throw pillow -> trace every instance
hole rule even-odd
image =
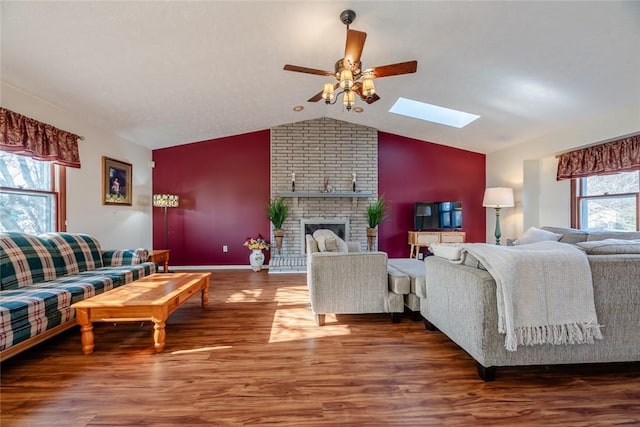
[[[461,254],[463,249],[462,245],[455,243],[434,243],[430,245],[431,252],[436,256],[447,259],[453,261],[457,261],[461,260]]]
[[[337,242],[336,238],[328,238],[324,241],[325,245],[326,251],[332,252],[336,252],[339,251],[338,243]]]
[[[322,252],[335,252],[348,253],[348,245],[334,233],[330,230],[324,229],[318,229],[313,234],[314,239],[317,241],[319,250]],[[329,243],[327,248],[327,242]]]
[[[544,230],[539,229],[534,227],[530,227],[520,238],[513,242],[513,245],[521,245],[528,244],[545,241],[558,241],[563,235]]]

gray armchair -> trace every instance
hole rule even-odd
[[[392,313],[392,322],[398,322],[404,309],[403,296],[389,290],[387,270],[387,254],[383,252],[372,252],[320,251],[316,239],[310,235],[306,235],[307,265],[307,282],[309,289],[312,310],[318,326],[324,325],[326,314]]]

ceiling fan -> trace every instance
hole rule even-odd
[[[343,104],[349,112],[355,102],[355,94],[370,105],[380,99],[375,89],[374,78],[378,78],[413,73],[417,70],[417,60],[364,69],[360,60],[367,34],[363,32],[349,29],[349,25],[354,21],[356,15],[353,10],[344,10],[340,15],[340,19],[347,27],[345,55],[334,64],[335,72],[286,64],[284,70],[324,76],[335,78],[337,82],[324,83],[324,89],[310,98],[307,102],[317,102],[323,98],[326,104],[334,104],[340,94],[344,94]],[[338,88],[342,88],[342,92],[335,93]]]

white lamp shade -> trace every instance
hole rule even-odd
[[[350,89],[353,85],[353,74],[351,70],[347,69],[342,69],[344,70],[341,70],[339,75],[340,87],[344,89]]]
[[[167,194],[154,194],[153,197],[153,207],[179,207],[179,196],[175,195]]]
[[[353,91],[348,90],[344,92],[344,96],[343,103],[344,105],[349,107],[350,108],[355,102],[355,95]]]
[[[333,83],[325,83],[324,86],[323,90],[322,97],[324,100],[332,100],[334,97],[334,87]]]
[[[514,197],[512,188],[502,187],[494,187],[492,188],[487,188],[485,191],[483,201],[483,207],[492,207],[496,208],[509,207],[514,207]]]

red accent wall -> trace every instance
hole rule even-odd
[[[180,207],[168,209],[170,265],[248,265],[249,250],[242,246],[247,237],[261,233],[269,240],[270,224],[265,214],[270,194],[270,130],[256,132],[155,150],[152,155],[155,166],[153,173],[153,193],[170,193],[180,195]],[[153,236],[154,248],[164,248],[164,218],[162,208],[153,208]],[[223,253],[223,245],[228,245],[228,253]]]
[[[462,202],[463,212],[463,229],[467,234],[467,242],[485,242],[486,209],[481,206],[485,184],[485,155],[383,132],[378,132],[379,157],[378,190],[380,195],[384,195],[389,207],[389,218],[379,225],[378,245],[380,250],[387,252],[390,258],[408,257],[407,231],[413,229],[413,217],[414,201],[441,201],[454,200]]]
[[[153,193],[169,193],[180,195],[180,207],[168,209],[170,264],[175,266],[188,265],[248,265],[249,250],[242,245],[246,238],[260,233],[269,239],[270,225],[266,212],[270,191],[270,130],[256,132],[154,150]],[[485,181],[485,155],[386,133],[379,131],[379,194],[384,194],[389,206],[389,218],[379,226],[379,248],[394,258],[408,256],[407,232],[413,228],[413,202],[418,201],[461,200],[463,205],[463,228],[467,233],[467,240],[473,242],[485,242],[485,209],[481,207]],[[154,248],[165,248],[163,209],[153,207],[153,234]],[[222,246],[227,244],[229,251],[223,254]]]

